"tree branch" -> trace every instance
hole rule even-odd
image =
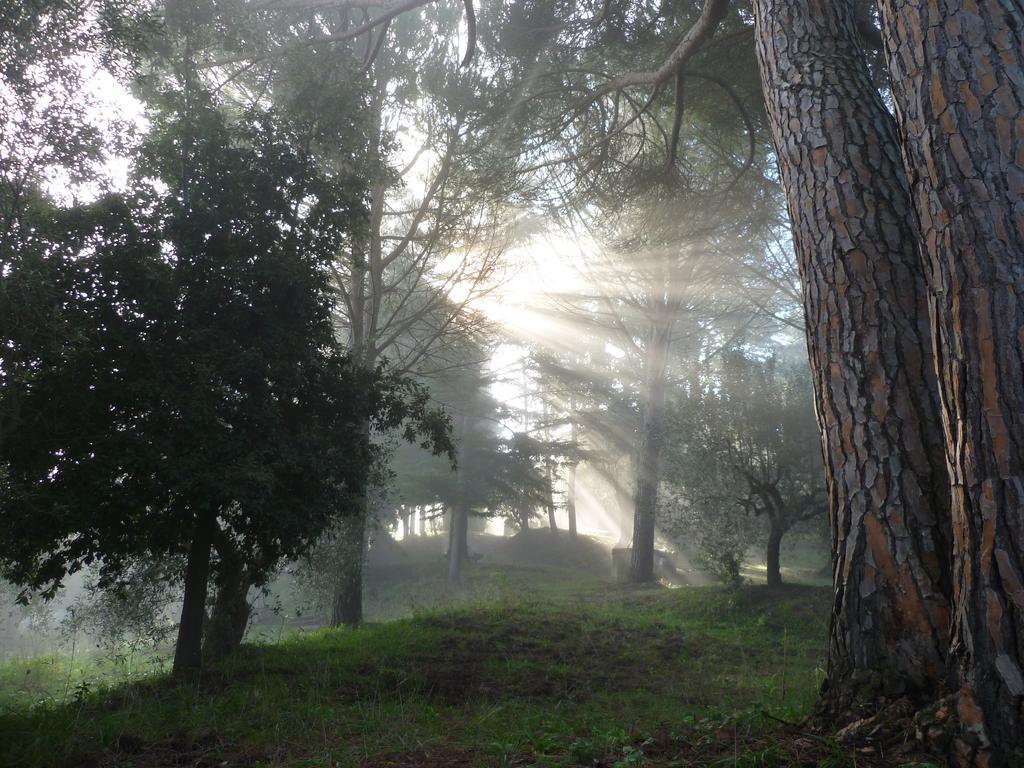
[[[617,76],[596,91],[593,98],[596,99],[613,92],[637,85],[659,85],[666,82],[680,71],[683,67],[703,46],[714,34],[727,12],[730,0],[706,0],[699,18],[660,66],[656,70],[630,72]]]

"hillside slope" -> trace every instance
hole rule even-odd
[[[526,600],[515,596],[515,583],[489,604],[437,609],[410,618],[349,630],[321,630],[272,644],[245,646],[237,657],[208,671],[197,684],[181,685],[162,675],[129,685],[83,690],[61,702],[7,711],[0,715],[0,766],[367,766],[569,766],[710,765],[725,757],[730,765],[852,765],[832,743],[777,722],[798,720],[811,706],[821,677],[828,595],[818,588],[791,587],[776,591],[754,586],[736,595],[716,588],[638,589],[605,586],[598,591],[592,578],[548,567],[533,573],[525,566],[519,571],[490,573],[492,578],[525,579],[535,589]],[[857,766],[888,764],[860,756]],[[537,587],[546,583],[559,585],[547,593]],[[485,578],[488,567],[480,565],[476,577]]]

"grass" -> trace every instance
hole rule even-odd
[[[464,591],[445,591],[437,567],[415,562],[380,574],[370,592],[375,615],[413,614],[407,618],[370,624],[358,630],[322,630],[292,633],[274,642],[246,644],[238,654],[189,683],[180,683],[158,669],[142,679],[123,680],[116,669],[50,657],[0,666],[0,765],[13,767],[288,766],[300,767],[513,766],[693,766],[850,768],[886,764],[861,757],[856,761],[833,743],[793,725],[810,711],[822,678],[828,591],[814,586],[748,587],[734,593],[716,587],[632,588],[612,585],[590,572],[492,561],[473,566]]]

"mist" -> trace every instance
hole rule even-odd
[[[1024,561],[1024,396],[1020,352],[1024,244],[1021,10],[1009,2],[928,6],[906,2],[491,0],[98,0],[57,0],[0,6],[0,702],[0,764],[23,766],[923,766],[987,768],[1024,764]]]

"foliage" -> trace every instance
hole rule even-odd
[[[665,528],[678,538],[695,540],[709,569],[724,581],[737,581],[743,556],[758,534],[749,522],[749,515],[765,517],[770,535],[780,536],[796,525],[824,514],[825,492],[822,481],[820,443],[812,405],[812,393],[806,366],[791,350],[777,349],[766,359],[738,350],[724,352],[713,366],[709,366],[678,396],[671,414],[665,476],[672,493],[661,514]]]
[[[156,561],[140,559],[125,567],[115,583],[102,587],[94,572],[87,575],[84,589],[67,609],[61,624],[61,631],[65,638],[83,634],[109,659],[131,665],[137,657],[155,654],[164,649],[176,630],[176,619],[170,612],[180,599],[180,574],[184,569],[182,563],[173,561]]]
[[[369,370],[353,365],[334,340],[326,267],[364,212],[360,180],[313,164],[297,128],[273,111],[253,110],[232,122],[195,85],[170,83],[153,96],[152,130],[137,154],[132,190],[64,211],[41,203],[32,213],[32,226],[4,277],[4,301],[22,300],[24,322],[8,328],[0,360],[1,409],[16,416],[2,443],[4,474],[0,519],[11,533],[0,551],[2,565],[15,581],[53,594],[66,574],[101,560],[101,584],[111,581],[135,556],[180,556],[188,546],[195,519],[212,514],[257,584],[266,578],[280,560],[303,552],[359,491],[375,449],[359,438],[366,419],[440,451],[450,449],[447,417],[431,408],[425,388],[380,366]]]
[[[103,175],[98,165],[110,143],[126,128],[101,107],[91,80],[101,73],[133,71],[157,23],[146,5],[132,0],[100,0],[85,5],[77,0],[28,0],[3,4],[0,12],[0,212],[0,262],[10,257],[6,247],[19,228],[18,214],[40,189],[56,178],[74,185],[97,181]]]

